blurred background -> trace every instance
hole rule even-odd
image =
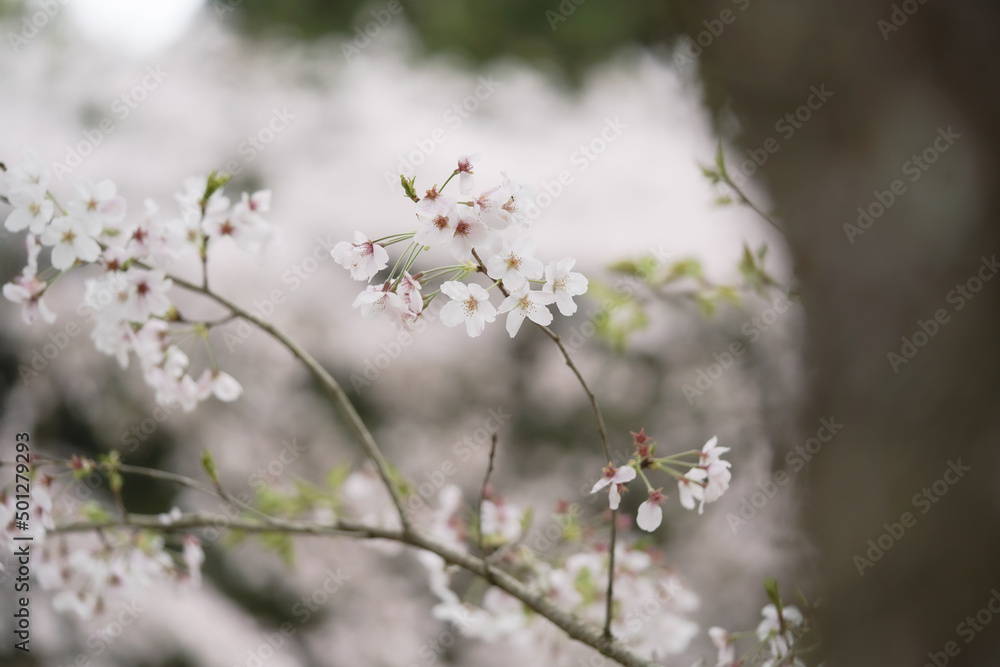
[[[358,228],[375,237],[410,228],[412,211],[397,176],[416,176],[418,192],[444,180],[460,154],[481,153],[477,183],[498,183],[501,172],[553,196],[533,225],[542,258],[576,257],[592,288],[575,317],[556,319],[556,331],[581,341],[575,357],[601,400],[614,449],[625,454],[640,427],[673,452],[701,446],[713,434],[733,450],[734,486],[700,518],[669,502],[655,547],[701,599],[699,636],[673,665],[715,660],[706,627],[751,629],[758,623],[765,575],[821,597],[830,664],[916,664],[951,641],[963,642],[958,664],[996,664],[996,635],[987,626],[966,646],[954,626],[988,602],[998,555],[995,441],[997,287],[988,283],[961,309],[947,297],[994,253],[997,71],[995,10],[985,2],[946,6],[931,3],[643,2],[338,2],[53,0],[2,3],[0,162],[16,163],[25,147],[70,168],[54,187],[67,197],[76,178],[112,179],[136,216],[148,196],[170,211],[183,177],[223,168],[236,174],[227,193],[270,187],[283,244],[261,260],[221,245],[211,267],[214,289],[267,316],[315,354],[345,387],[393,461],[414,482],[429,479],[460,440],[483,426],[492,409],[512,414],[500,431],[496,490],[545,514],[559,500],[581,503],[591,517],[602,507],[581,491],[603,463],[587,402],[550,341],[528,329],[513,340],[496,324],[479,340],[435,323],[398,349],[396,332],[351,310],[357,285],[326,254]],[[82,623],[37,605],[30,657],[0,645],[4,665],[243,665],[284,621],[297,629],[267,665],[325,665],[552,664],[552,657],[468,640],[429,657],[424,647],[444,630],[428,613],[433,601],[422,568],[406,556],[378,556],[351,541],[302,540],[291,575],[279,556],[252,541],[232,548],[210,540],[203,587],[159,586],[134,602],[144,609],[119,637],[104,632],[117,612]],[[199,476],[201,450],[210,446],[229,489],[248,492],[260,476],[279,489],[362,459],[350,435],[299,366],[262,333],[229,345],[216,338],[221,365],[247,388],[239,402],[173,412],[145,430],[156,404],[134,368],[124,373],[80,336],[26,382],[18,369],[79,314],[84,275],[71,275],[46,296],[58,322],[24,327],[15,304],[1,305],[2,437],[26,430],[55,457],[121,450],[127,462]],[[854,560],[960,455],[973,469],[884,561],[860,575]],[[137,512],[216,508],[211,500],[146,480],[128,479],[125,501]],[[953,316],[926,348],[895,367],[887,359],[940,307]],[[714,163],[720,137],[739,191],[787,230],[781,232],[702,172]],[[292,610],[339,566],[351,579],[306,621]],[[785,458],[816,435],[826,418],[845,426],[801,471]],[[19,234],[0,244],[0,282],[11,279],[24,263]],[[475,494],[486,463],[484,451],[448,480]],[[766,247],[765,268],[776,284],[757,290],[745,256]],[[780,470],[793,479],[754,513],[745,508]],[[306,446],[290,464],[278,458],[290,442]],[[592,653],[571,651],[560,658],[568,665]],[[727,362],[734,341],[746,352]],[[624,499],[629,516],[643,498]],[[897,178],[905,191],[887,199]],[[571,181],[556,192],[560,172]]]

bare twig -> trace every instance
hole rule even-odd
[[[723,180],[736,194],[741,202],[750,208],[784,235],[788,235],[785,229],[770,215],[765,212],[750,200],[746,195],[731,179],[726,173],[721,174]]]
[[[493,470],[498,440],[498,434],[493,432],[487,468],[484,477],[482,485],[477,509],[478,531],[478,546],[480,554],[484,559],[487,557],[484,546],[483,519],[482,510],[488,489],[489,480]]]
[[[612,457],[603,416],[596,397],[570,355],[560,336],[546,326],[532,322],[540,329],[555,343],[561,352],[567,365],[574,373],[588,398],[595,416],[598,432],[606,459],[611,463]],[[613,608],[614,562],[616,543],[616,511],[612,511],[611,526],[609,543],[609,565],[608,582],[606,596],[606,615],[604,627],[604,636],[610,640]],[[486,276],[492,280],[487,272],[485,264],[474,248],[472,254],[478,264],[480,271]],[[510,297],[509,291],[502,284],[498,287],[505,296]]]

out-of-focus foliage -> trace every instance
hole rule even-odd
[[[672,41],[677,32],[676,6],[672,3],[634,0],[552,0],[542,3],[526,0],[513,0],[495,3],[476,3],[457,0],[430,0],[422,3],[401,0],[402,11],[428,51],[453,53],[479,63],[501,56],[512,55],[536,64],[554,64],[573,78],[578,78],[589,66],[602,61],[621,48],[630,45],[654,45]],[[223,11],[232,7],[242,20],[242,27],[251,35],[283,34],[306,39],[316,39],[332,34],[344,34],[364,41],[363,30],[366,24],[381,17],[383,21],[391,8],[388,0],[381,2],[302,0],[278,3],[260,0],[212,0]]]

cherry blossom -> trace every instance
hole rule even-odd
[[[53,246],[51,260],[53,267],[60,270],[66,270],[72,267],[77,260],[84,262],[93,262],[100,256],[101,249],[97,241],[92,236],[88,228],[92,228],[92,222],[88,219],[84,219],[72,215],[55,218],[46,228],[41,236],[42,245]]]
[[[576,260],[568,257],[558,262],[549,263],[545,269],[545,276],[546,282],[543,287],[542,291],[554,294],[556,304],[561,314],[565,316],[572,316],[577,311],[577,305],[572,298],[586,293],[588,286],[588,279],[578,272],[571,272]]]
[[[489,235],[489,228],[472,211],[466,210],[456,215],[452,236],[451,250],[456,259],[462,261],[469,260],[474,247],[485,242]]]
[[[9,168],[3,175],[3,182],[8,188],[11,194],[27,188],[40,189],[43,193],[47,190],[49,178],[49,168],[47,163],[42,160],[38,153],[28,148],[22,154],[21,166]]]
[[[372,319],[384,314],[389,316],[390,320],[398,324],[405,313],[410,312],[406,302],[395,292],[389,291],[388,284],[380,286],[369,285],[366,290],[358,294],[351,307],[360,309],[362,316],[366,319]]]
[[[188,575],[194,585],[200,585],[201,581],[201,567],[204,561],[205,557],[200,541],[195,535],[186,535],[183,541],[183,558]]]
[[[417,214],[429,218],[436,218],[439,216],[447,216],[454,210],[457,203],[455,199],[443,194],[435,187],[426,192],[425,197],[415,204]]]
[[[797,659],[793,661],[788,660],[796,638],[795,631],[804,625],[804,617],[797,607],[793,605],[782,606],[780,617],[778,611],[774,604],[768,604],[760,610],[763,618],[756,630],[756,634],[759,640],[767,642],[771,653],[771,659],[764,664],[773,665],[801,665]]]
[[[661,504],[664,501],[665,497],[660,490],[650,490],[648,499],[640,504],[637,512],[636,521],[639,528],[648,532],[653,532],[658,528],[662,521],[663,514]]]
[[[616,469],[610,462],[603,470],[603,476],[594,485],[591,491],[592,494],[606,487],[610,486],[609,493],[609,501],[610,509],[617,510],[621,499],[621,492],[626,484],[636,478],[636,470],[630,466],[626,466]]]
[[[158,203],[148,198],[144,203],[144,212],[141,221],[129,230],[126,247],[130,256],[139,259],[151,258],[159,262],[177,259],[184,250],[193,250],[194,246],[188,242],[183,228],[163,219]]]
[[[170,309],[172,305],[167,293],[173,285],[172,281],[166,277],[164,272],[158,269],[148,270],[141,269],[133,266],[125,272],[127,287],[125,300],[121,305],[124,319],[134,322],[144,322],[152,316],[165,316]]]
[[[505,287],[513,292],[527,283],[527,279],[540,279],[543,274],[543,267],[542,262],[534,257],[537,244],[532,238],[525,236],[520,236],[511,243],[505,241],[502,250],[487,260],[486,265],[489,276],[495,280],[502,280]]]
[[[700,501],[699,514],[702,510],[704,505],[704,481],[707,477],[707,471],[701,468],[693,467],[685,475],[678,479],[679,497],[682,506],[687,509],[694,509],[695,500]]]
[[[197,382],[199,399],[203,400],[212,395],[224,402],[231,402],[237,400],[244,390],[239,382],[230,375],[222,371],[205,369]]]
[[[244,192],[241,201],[235,204],[226,216],[222,214],[221,204],[229,200],[222,198],[212,206],[221,210],[207,210],[202,225],[202,230],[211,240],[226,237],[232,238],[243,251],[257,254],[273,235],[273,229],[260,214],[269,210],[271,195],[269,189],[250,195]]]
[[[506,219],[508,224],[523,227],[529,222],[528,213],[534,205],[528,188],[511,180],[506,173],[501,172],[504,191],[510,195],[508,199],[501,207],[502,214]]]
[[[459,155],[457,170],[459,173],[459,189],[462,194],[470,194],[474,188],[474,178],[473,173],[474,165],[480,158],[480,153],[469,155]]]
[[[478,284],[466,284],[456,281],[448,281],[441,285],[441,292],[453,300],[441,308],[440,319],[444,325],[450,327],[456,326],[464,321],[470,337],[478,337],[484,329],[486,323],[494,321],[497,313],[496,308],[490,303],[487,291]]]
[[[413,238],[414,241],[422,245],[431,247],[444,244],[453,238],[457,221],[457,211],[453,208],[446,211],[435,212],[432,216],[418,211],[417,215],[418,223],[418,228]]]
[[[4,225],[7,230],[13,232],[18,232],[25,229],[36,235],[41,234],[54,215],[54,202],[47,197],[47,192],[39,185],[24,187],[11,191],[8,197],[9,202],[14,208],[5,221]]]
[[[714,626],[708,629],[709,636],[718,651],[718,655],[716,667],[731,667],[735,662],[735,648],[732,637],[722,627]]]
[[[474,201],[475,211],[480,218],[490,229],[504,230],[510,223],[509,215],[503,206],[511,199],[510,193],[501,185],[489,189],[481,193]]]
[[[423,298],[421,294],[421,284],[419,280],[408,273],[404,272],[395,291],[403,301],[410,312],[417,316],[423,309]]]
[[[37,238],[31,234],[27,234],[26,241],[28,258],[26,266],[22,269],[22,273],[11,281],[3,286],[3,294],[6,299],[22,305],[22,319],[27,324],[32,324],[40,317],[47,323],[55,322],[56,316],[46,305],[43,300],[43,295],[48,286],[46,282],[41,280],[37,276],[37,258],[41,248]]]
[[[519,330],[524,319],[527,318],[539,325],[546,326],[552,322],[553,316],[546,306],[554,302],[555,298],[554,294],[537,291],[529,291],[529,284],[525,282],[520,288],[511,292],[501,304],[498,310],[499,313],[508,312],[506,327],[511,339],[515,336]]]
[[[482,518],[481,529],[484,537],[492,543],[503,544],[516,541],[521,535],[521,519],[523,512],[518,511],[502,499],[487,499],[482,502],[481,514]]]
[[[67,209],[70,216],[82,221],[88,233],[93,236],[99,235],[103,229],[122,221],[126,212],[126,203],[123,197],[116,195],[116,185],[109,180],[104,180],[99,183],[95,184],[87,180],[81,180],[76,185],[76,198],[69,201]]]
[[[357,230],[354,243],[342,242],[338,243],[330,253],[337,263],[350,271],[353,278],[359,281],[369,281],[381,270],[388,266],[388,253],[382,246],[373,242],[361,232]]]

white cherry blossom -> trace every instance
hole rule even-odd
[[[474,188],[474,169],[475,163],[479,161],[480,157],[479,152],[471,155],[460,155],[458,158],[459,186],[460,192],[464,195],[470,194]]]
[[[588,279],[580,273],[571,271],[575,263],[575,259],[567,257],[557,262],[549,263],[545,269],[545,278],[546,282],[542,288],[543,292],[555,294],[555,302],[561,314],[565,316],[571,316],[576,312],[578,307],[572,298],[588,292]]]
[[[461,261],[469,260],[472,256],[472,251],[474,247],[485,242],[489,235],[489,229],[472,211],[467,208],[456,215],[452,236],[451,250],[455,258]]]
[[[653,532],[659,527],[662,521],[663,514],[661,504],[665,498],[659,490],[651,490],[646,501],[640,504],[637,513],[636,522],[639,528],[648,532]]]
[[[116,195],[116,185],[108,179],[95,184],[87,180],[82,180],[76,183],[76,197],[68,202],[67,209],[70,216],[82,221],[88,233],[93,236],[98,236],[105,228],[112,227],[123,220],[126,212],[126,201],[120,196]]]
[[[547,307],[554,302],[555,296],[550,293],[529,290],[529,283],[525,282],[520,288],[511,292],[501,304],[497,312],[501,313],[508,312],[506,327],[511,339],[517,334],[525,318],[529,319],[539,325],[546,326],[552,322],[553,316]]]
[[[39,318],[48,323],[55,322],[56,316],[43,301],[43,295],[48,286],[46,282],[37,278],[37,258],[41,248],[37,238],[31,234],[27,234],[26,241],[28,258],[21,274],[3,286],[3,294],[6,299],[15,303],[20,303],[22,307],[22,319],[27,324],[32,324]]]
[[[353,278],[359,281],[369,281],[381,270],[388,266],[388,253],[382,246],[373,242],[361,232],[357,230],[354,243],[342,242],[338,243],[330,253],[337,263],[350,271]]]
[[[526,284],[528,279],[540,279],[543,274],[543,267],[542,262],[534,257],[537,244],[532,238],[525,236],[520,236],[511,243],[505,240],[502,250],[487,260],[486,266],[489,276],[495,280],[502,280],[505,287],[509,290],[514,291]]]
[[[41,234],[53,216],[55,210],[53,201],[47,197],[47,192],[40,186],[34,185],[12,190],[8,197],[9,202],[14,208],[5,221],[4,226],[9,232],[17,232],[27,229],[34,235]]]
[[[694,509],[695,501],[700,501],[699,514],[702,510],[704,505],[704,482],[707,477],[707,471],[701,468],[693,467],[684,476],[678,479],[679,495],[679,499],[682,506],[687,509]]]
[[[92,223],[85,219],[70,215],[55,218],[45,229],[41,236],[42,245],[53,246],[51,260],[53,267],[60,270],[66,270],[72,267],[77,260],[84,262],[93,262],[98,258],[101,252],[99,244],[88,230],[93,228]]]
[[[621,489],[629,482],[635,479],[637,472],[632,466],[625,466],[617,469],[610,463],[603,470],[603,476],[594,485],[591,491],[592,494],[597,492],[606,487],[610,486],[609,493],[609,501],[610,509],[615,510],[618,508],[621,498]]]
[[[467,285],[457,281],[448,281],[441,285],[441,292],[453,300],[441,308],[440,319],[445,326],[453,327],[465,321],[468,334],[472,337],[478,337],[485,328],[485,324],[494,321],[497,313],[496,308],[490,303],[488,292],[478,284],[473,283]]]

